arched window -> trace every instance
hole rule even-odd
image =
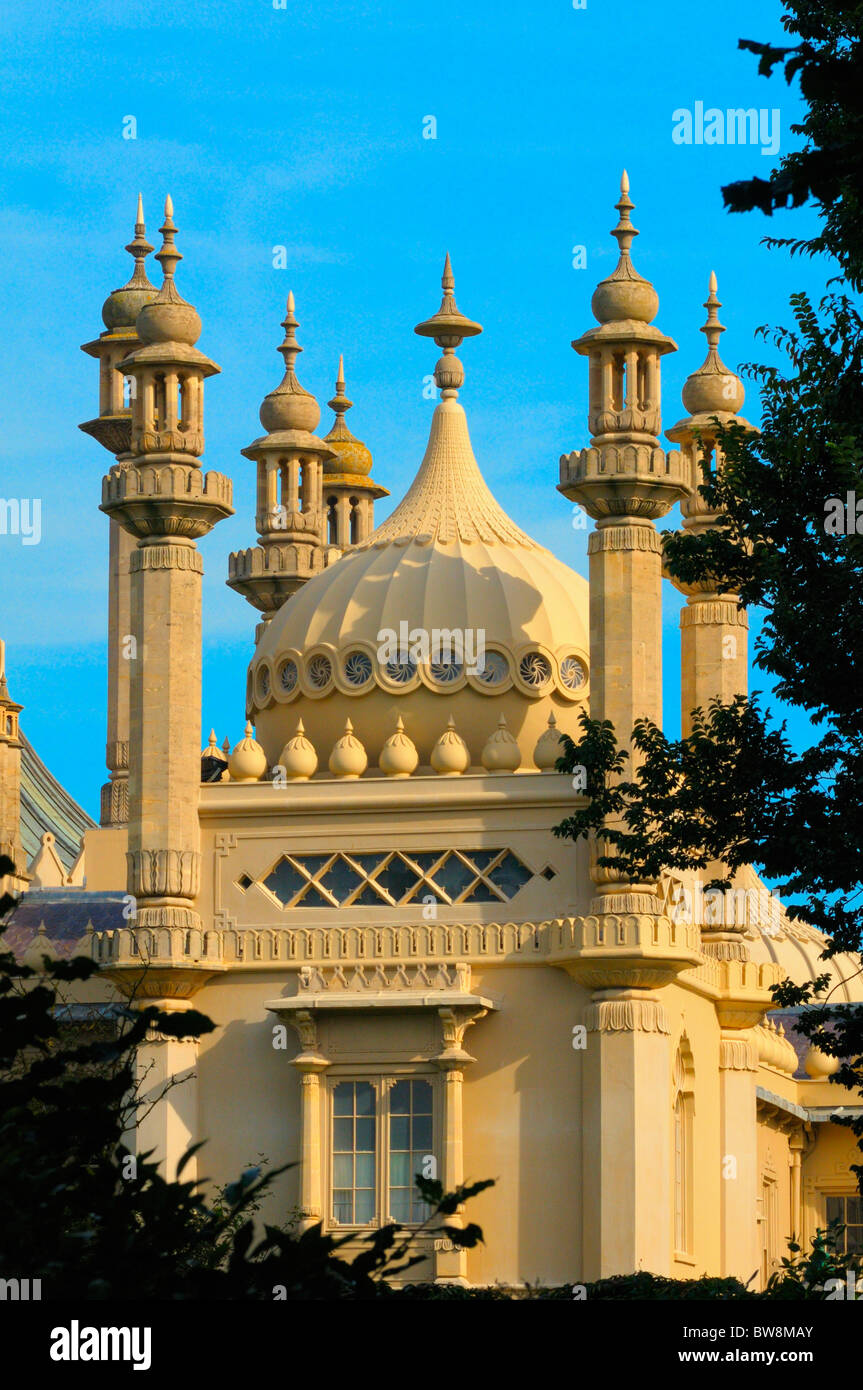
[[[692,1255],[694,1185],[693,1151],[694,1107],[694,1066],[688,1040],[685,1033],[680,1042],[675,1059],[673,1073],[673,1145],[674,1167],[674,1249],[677,1254]]]
[[[337,544],[337,525],[336,498],[332,496],[327,498],[327,531],[328,543],[332,545]]]
[[[360,538],[360,513],[359,509],[360,505],[357,497],[350,497],[350,528],[349,537],[351,546],[357,544]]]

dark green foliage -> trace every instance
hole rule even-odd
[[[777,66],[783,67],[788,85],[798,76],[807,111],[803,121],[791,127],[792,134],[803,137],[801,148],[784,155],[768,180],[757,177],[722,188],[725,205],[734,213],[758,208],[769,216],[777,209],[800,206],[813,199],[824,221],[818,235],[810,239],[768,238],[766,244],[809,255],[828,252],[837,258],[849,283],[859,290],[863,285],[863,47],[863,4],[851,0],[785,0],[784,29],[802,40],[797,45],[784,47],[743,39],[738,46],[759,56],[758,73],[770,77]]]

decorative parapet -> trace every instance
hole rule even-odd
[[[758,963],[733,959],[719,961],[721,986],[721,995],[716,1004],[720,1026],[727,1029],[746,1029],[760,1024],[765,1013],[775,1005],[770,992],[773,985],[780,983],[785,976],[783,969],[775,963]]]
[[[691,924],[673,921],[667,916],[644,913],[624,915],[608,914],[562,919],[552,937],[549,963],[559,965],[586,987],[595,989],[628,987],[655,988],[668,984],[682,972],[697,966],[701,960],[698,930]]]
[[[660,446],[644,443],[626,442],[596,445],[561,456],[559,489],[565,496],[584,505],[595,519],[612,516],[636,517],[651,521],[663,516],[673,504],[689,493],[689,468],[685,456],[676,450],[666,452]]]
[[[231,478],[213,471],[204,474],[197,464],[167,463],[114,468],[103,478],[101,510],[117,518],[138,536],[165,535],[195,539],[207,533],[218,520],[233,513]]]

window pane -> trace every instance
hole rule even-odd
[[[849,1197],[846,1200],[846,1212],[845,1219],[849,1225],[860,1225],[863,1221],[863,1202],[860,1197]]]
[[[390,1213],[392,1220],[401,1223],[412,1221],[410,1193],[405,1188],[391,1192],[390,1207]]]
[[[374,1220],[375,1210],[375,1193],[367,1189],[361,1189],[356,1192],[356,1208],[355,1221],[359,1224],[366,1224]]]
[[[353,1119],[348,1118],[335,1118],[334,1123],[334,1152],[350,1152],[353,1148]]]
[[[374,1099],[374,1089],[370,1082],[360,1082],[356,1084],[356,1111],[357,1115],[368,1116],[373,1115],[375,1110]]]
[[[352,1214],[351,1210],[352,1200],[352,1195],[350,1191],[340,1191],[336,1190],[333,1195],[333,1218],[335,1222],[342,1224],[350,1223]]]
[[[348,1154],[341,1154],[334,1157],[333,1176],[333,1182],[335,1187],[342,1189],[351,1187],[353,1178],[353,1157]]]
[[[403,1115],[410,1113],[410,1081],[399,1081],[392,1088],[390,1094],[390,1113]]]
[[[409,1153],[392,1153],[390,1159],[390,1182],[393,1187],[411,1187],[413,1180],[413,1175],[411,1169],[411,1159]]]
[[[375,1148],[374,1130],[375,1126],[374,1118],[358,1118],[355,1123],[356,1127],[356,1147],[357,1151],[373,1152]]]
[[[433,1089],[430,1082],[418,1080],[411,1083],[414,1114],[432,1114]]]
[[[355,1187],[360,1188],[373,1188],[375,1184],[375,1158],[373,1153],[360,1153],[355,1157]]]
[[[390,1121],[390,1146],[392,1151],[403,1150],[410,1150],[410,1120],[408,1116],[392,1115]]]
[[[432,1142],[432,1117],[428,1116],[415,1116],[413,1123],[413,1148],[421,1149],[425,1152],[430,1151]]]
[[[842,1198],[834,1197],[827,1197],[826,1202],[826,1212],[828,1224],[837,1221],[844,1221],[844,1204]]]
[[[334,1087],[333,1098],[334,1115],[343,1116],[352,1114],[353,1106],[353,1083],[347,1082],[341,1082]]]

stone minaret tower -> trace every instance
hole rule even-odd
[[[23,707],[12,700],[9,694],[5,671],[5,643],[0,639],[0,854],[11,859],[15,866],[15,873],[0,877],[0,893],[20,891],[26,888],[29,882],[20,834],[20,782],[21,744],[19,733],[19,716]]]
[[[130,459],[132,406],[129,385],[118,365],[139,341],[135,327],[138,312],[158,293],[147,277],[144,260],[153,249],[146,239],[142,200],[139,194],[134,239],[125,248],[134,259],[134,272],[126,284],[109,295],[101,311],[106,330],[95,341],[84,344],[82,350],[100,362],[99,417],[78,426],[114,454],[118,470],[127,467]],[[128,639],[131,634],[129,560],[134,544],[132,536],[113,518],[109,522],[108,699],[106,762],[111,777],[101,790],[101,825],[108,826],[124,824],[128,818],[128,775],[130,663],[128,659]]]
[[[285,372],[282,382],[264,398],[259,414],[266,433],[241,452],[256,463],[257,477],[256,527],[259,539],[255,547],[230,554],[228,584],[264,614],[264,622],[311,577],[321,572],[328,562],[325,547],[325,512],[323,502],[323,465],[335,456],[333,450],[313,433],[320,420],[320,408],[314,396],[301,387],[295,372],[295,361],[302,349],[294,333],[299,324],[294,312],[294,295],[290,292],[284,321],[285,337],[278,350],[284,356]]]
[[[231,513],[231,480],[217,473],[202,474],[199,458],[203,451],[203,382],[220,369],[194,346],[202,329],[197,311],[178,294],[173,274],[181,254],[176,250],[172,203],[168,197],[158,257],[165,276],[159,293],[139,312],[135,326],[141,343],[118,364],[134,381],[130,461],[125,468],[112,469],[103,481],[102,509],[123,526],[137,541],[131,556],[131,630],[135,646],[131,663],[128,888],[136,901],[136,928],[168,928],[161,941],[175,943],[179,955],[195,953],[200,865],[199,828],[201,657],[201,559],[194,541]]]
[[[620,746],[628,746],[635,720],[645,715],[659,725],[662,716],[661,543],[654,522],[691,491],[686,458],[660,447],[660,359],[676,345],[651,324],[659,308],[656,290],[633,267],[630,250],[634,238],[628,180],[624,172],[614,234],[621,252],[616,270],[596,288],[591,305],[598,324],[573,343],[574,350],[589,359],[589,447],[560,459],[560,491],[585,508],[596,524],[589,540],[590,584],[591,716],[613,721]],[[642,1268],[668,1273],[671,1220],[671,1128],[666,1105],[672,1065],[669,1023],[662,992],[680,971],[698,963],[696,928],[671,921],[664,913],[653,884],[630,883],[618,870],[599,868],[593,854],[590,873],[596,890],[588,920],[597,926],[568,971],[594,994],[584,1016],[590,1037],[584,1056],[583,1092],[589,1099],[584,1130],[583,1173],[586,1279]]]
[[[334,423],[324,441],[333,450],[335,457],[324,463],[324,503],[326,511],[327,543],[342,553],[365,540],[374,531],[374,504],[377,499],[390,494],[371,479],[372,453],[365,444],[356,439],[347,425],[344,415],[354,404],[346,397],[343,359],[340,355],[335,396],[327,403],[335,415]]]
[[[706,710],[715,696],[726,703],[748,691],[747,654],[748,619],[735,594],[722,591],[708,575],[699,582],[688,585],[673,577],[671,582],[688,597],[681,614],[682,698],[682,733],[691,732],[691,714],[697,707]],[[701,330],[708,340],[708,352],[704,364],[687,378],[681,397],[689,415],[666,432],[669,439],[680,445],[686,461],[691,492],[682,502],[683,530],[698,534],[718,526],[719,516],[710,510],[698,490],[703,480],[702,459],[711,460],[715,468],[721,468],[722,456],[717,440],[717,421],[724,426],[733,421],[748,429],[754,428],[738,415],[746,396],[741,380],[723,364],[718,351],[719,338],[725,330],[719,319],[716,275],[711,272],[707,302],[708,319]]]

